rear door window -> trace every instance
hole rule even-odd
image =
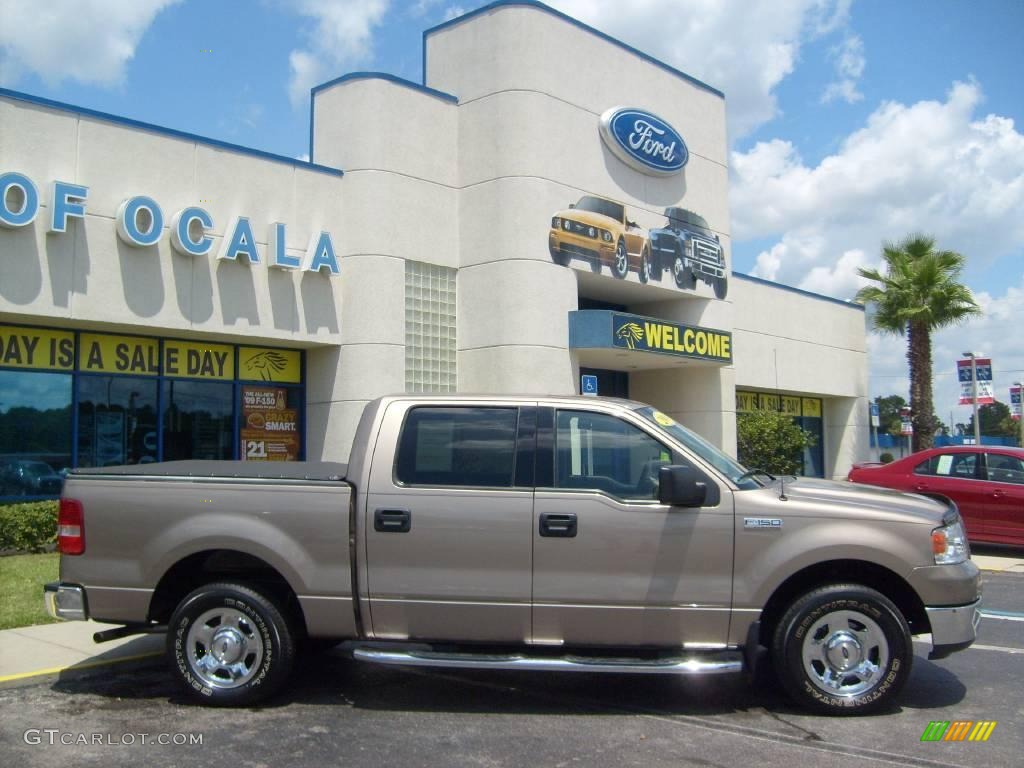
[[[974,479],[978,478],[979,455],[975,453],[946,453],[936,455],[916,466],[914,470],[914,474],[959,478]]]
[[[986,459],[986,473],[989,481],[1017,484],[1024,484],[1024,461],[1016,457],[1000,454],[987,454]]]
[[[415,407],[407,414],[399,443],[395,474],[396,480],[403,485],[456,486],[463,487],[512,487],[515,468],[518,409],[498,407],[439,407]]]

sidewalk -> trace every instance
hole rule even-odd
[[[69,621],[0,631],[0,686],[65,672],[144,659],[154,659],[163,653],[165,635],[139,635],[97,645],[92,640],[92,633],[114,626],[92,622]],[[1002,573],[1024,573],[1024,553],[1002,554],[988,550],[983,554],[974,553],[971,559],[984,571]]]
[[[18,681],[65,672],[148,658],[155,658],[163,652],[165,635],[145,635],[133,636],[101,644],[93,643],[92,633],[115,626],[96,622],[69,621],[52,624],[30,626],[0,631],[0,685],[12,684]]]

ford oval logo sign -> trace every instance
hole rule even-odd
[[[606,111],[600,118],[601,135],[609,149],[621,160],[637,170],[652,175],[667,175],[677,173],[687,162],[689,153],[681,135],[669,124],[652,113],[633,108],[615,107]]]

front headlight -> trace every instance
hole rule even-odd
[[[563,229],[567,231],[571,229],[572,224],[571,220],[563,219],[562,224]]]
[[[551,225],[553,229],[561,229],[561,219],[557,216],[552,218],[552,225]]]
[[[602,230],[602,239],[606,242],[611,242],[613,238],[611,232]]]
[[[968,542],[962,520],[957,517],[957,520],[947,525],[934,529],[931,535],[934,561],[937,565],[948,564],[956,564],[966,561],[970,555]]]

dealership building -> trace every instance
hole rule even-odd
[[[595,393],[645,400],[735,454],[737,413],[758,408],[781,409],[819,438],[803,459],[805,475],[844,476],[851,462],[868,454],[866,322],[862,307],[731,271],[726,107],[722,92],[537,2],[498,2],[424,32],[424,85],[377,73],[352,73],[312,89],[309,162],[0,89],[0,495],[47,494],[62,469],[187,458],[345,461],[362,407],[376,396],[398,392]]]

